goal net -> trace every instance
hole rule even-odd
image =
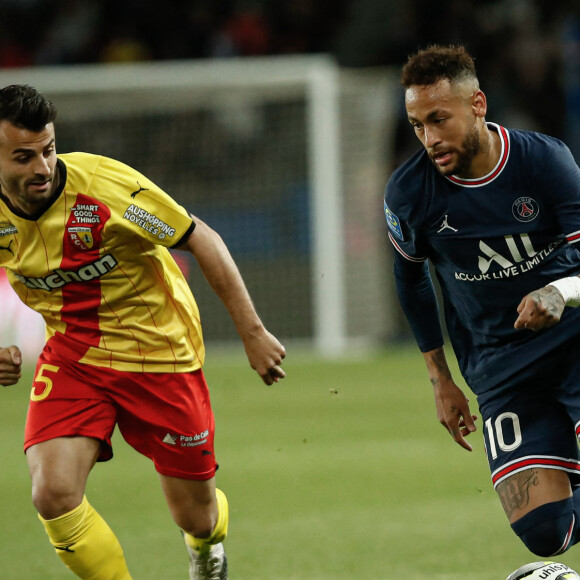
[[[51,98],[59,110],[56,128],[58,152],[85,151],[120,159],[148,176],[184,206],[220,233],[238,264],[258,310],[267,327],[284,342],[303,341],[323,354],[343,355],[360,344],[378,344],[394,332],[391,316],[393,300],[381,194],[388,175],[396,101],[396,82],[389,70],[343,71],[327,56],[315,56],[54,67],[0,71],[0,86],[16,83],[31,84]],[[236,332],[223,306],[208,287],[193,258],[182,252],[174,253],[186,273],[200,307],[206,341],[230,342]],[[10,330],[3,328],[4,343]]]

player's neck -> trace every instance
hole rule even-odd
[[[469,178],[474,179],[478,179],[486,176],[494,169],[499,161],[501,153],[501,140],[499,135],[496,131],[492,130],[486,125],[484,125],[481,137],[481,148],[479,152],[473,159],[470,169],[471,174]]]

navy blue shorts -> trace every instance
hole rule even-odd
[[[478,402],[483,422],[485,445],[494,487],[511,475],[523,470],[533,468],[550,468],[562,470],[569,474],[573,485],[580,484],[580,456],[578,440],[580,433],[580,351],[575,348],[561,347],[559,351],[551,354],[549,359],[539,360],[517,376],[480,395]]]

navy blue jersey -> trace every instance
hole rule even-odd
[[[500,135],[502,147],[499,163],[486,177],[470,180],[441,176],[423,148],[393,173],[385,192],[385,209],[391,242],[408,263],[430,261],[436,272],[442,291],[447,329],[464,378],[475,393],[480,393],[517,374],[530,363],[558,348],[572,336],[580,335],[580,308],[566,308],[559,325],[537,332],[514,329],[518,305],[524,296],[556,279],[580,274],[580,253],[574,244],[580,240],[580,171],[567,147],[556,139],[534,132],[511,130],[489,123],[489,127]]]

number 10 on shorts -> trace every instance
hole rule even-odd
[[[514,412],[506,412],[499,415],[493,422],[491,418],[484,423],[487,431],[489,444],[489,451],[492,459],[497,459],[498,455],[498,446],[501,451],[507,452],[512,451],[518,447],[522,442],[522,437],[519,418]],[[506,443],[504,437],[503,421],[511,421],[511,429],[514,439],[512,443]]]

